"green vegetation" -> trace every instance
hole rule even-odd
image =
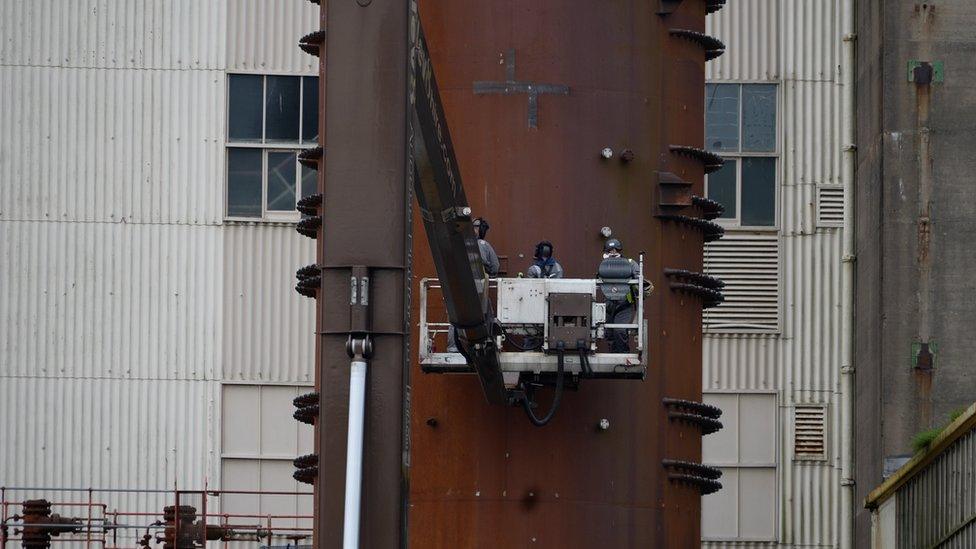
[[[940,434],[944,427],[940,426],[941,427],[936,427],[917,433],[912,440],[912,448],[915,453],[920,453],[927,449],[939,434]]]
[[[966,407],[960,407],[950,413],[949,420],[950,424],[964,414],[967,409]]]
[[[943,424],[920,432],[915,435],[912,440],[912,447],[914,452],[919,453],[925,451],[943,430],[950,424],[957,419],[967,410],[964,406],[951,412],[947,421]]]

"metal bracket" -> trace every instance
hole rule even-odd
[[[472,212],[471,208],[467,206],[460,207],[448,208],[441,212],[441,217],[443,222],[448,223],[460,219],[464,219],[469,218]]]
[[[367,335],[360,338],[354,338],[350,335],[346,343],[346,350],[349,357],[354,358],[368,359],[372,357],[373,353],[373,346],[372,339]]]

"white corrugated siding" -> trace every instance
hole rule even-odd
[[[228,0],[6,0],[0,3],[0,66],[20,65],[61,67],[131,69],[224,69],[224,24]]]
[[[780,35],[782,31],[779,19],[781,0],[734,0],[727,3],[724,8],[706,18],[706,32],[722,40],[727,46],[726,51],[722,56],[706,64],[706,79],[713,81],[727,80],[750,81],[763,81],[778,80],[780,76]]]
[[[88,486],[142,488],[199,487],[220,478],[219,387],[225,373],[235,380],[309,382],[312,365],[312,302],[294,293],[294,269],[312,260],[312,243],[287,226],[225,226],[223,222],[227,69],[314,73],[316,60],[297,49],[298,38],[317,27],[317,6],[298,0],[271,2],[228,0],[100,0],[96,1],[10,0],[0,3],[0,485]],[[127,495],[101,497],[113,507],[157,511],[167,496]],[[224,349],[233,349],[233,362],[225,360]]]
[[[780,195],[781,335],[705,334],[703,360],[703,391],[735,391],[778,390],[784,409],[779,433],[780,546],[833,546],[838,542],[839,512],[839,415],[837,411],[839,384],[841,336],[841,280],[842,236],[839,228],[817,227],[817,186],[841,184],[844,129],[841,116],[844,87],[840,79],[841,47],[841,9],[847,0],[736,0],[708,19],[707,30],[729,45],[726,54],[707,65],[707,76],[710,81],[771,81],[780,83]],[[793,408],[795,404],[826,404],[827,461],[793,462]],[[717,549],[727,545],[709,542],[702,545]],[[746,543],[735,547],[766,546]]]
[[[0,376],[166,379],[214,379],[219,362],[221,274],[219,228],[206,226],[136,225],[117,223],[15,222],[0,221],[0,262],[4,263],[0,284]]]
[[[294,291],[296,269],[315,261],[314,241],[298,234],[292,225],[236,224],[224,226],[224,270],[226,274],[223,298],[224,335],[223,342],[223,379],[256,381],[309,383],[313,381],[315,310],[314,300],[301,296]]]
[[[218,478],[219,456],[213,452],[217,421],[219,384],[208,381],[193,381],[15,378],[5,377],[0,382],[0,398],[4,413],[0,426],[1,485],[11,486],[129,488],[148,488],[199,487],[203,477]],[[157,495],[123,494],[102,494],[99,499],[122,509],[160,509]]]
[[[0,197],[0,220],[89,221],[97,222],[211,224],[222,220],[224,161],[223,151],[225,78],[222,71],[131,70],[31,67],[0,67],[0,177],[5,184]]]
[[[297,47],[301,37],[320,28],[319,15],[319,6],[304,0],[271,1],[263,0],[233,0],[228,4],[227,43],[227,67],[229,71],[318,74],[318,58],[303,52]]]

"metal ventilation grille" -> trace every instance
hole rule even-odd
[[[839,227],[843,225],[844,200],[844,190],[842,186],[817,186],[817,209],[818,215],[817,220],[818,226]]]
[[[796,406],[794,410],[794,459],[819,460],[826,459],[825,438],[825,406]]]
[[[726,300],[719,306],[706,310],[703,315],[703,326],[706,331],[775,332],[779,329],[779,251],[778,234],[739,234],[729,231],[723,239],[706,244],[704,257],[705,273],[724,281],[726,285],[723,291]]]

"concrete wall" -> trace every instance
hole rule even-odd
[[[970,148],[976,126],[975,65],[971,62],[976,51],[976,4],[968,0],[925,2],[902,0],[869,0],[858,3],[857,136],[859,153],[856,196],[857,284],[855,361],[857,369],[857,481],[859,501],[881,479],[885,459],[911,453],[910,442],[915,433],[945,421],[951,411],[970,403],[976,390],[976,375],[970,362],[976,353],[976,338],[972,337],[972,320],[976,314],[973,241],[976,236],[976,195],[971,191],[976,159]],[[908,62],[913,60],[943,63],[945,80],[927,86],[909,82]],[[858,517],[858,546],[867,546],[870,525],[866,512]],[[926,342],[932,354],[931,368],[926,367],[925,353],[920,350]]]

